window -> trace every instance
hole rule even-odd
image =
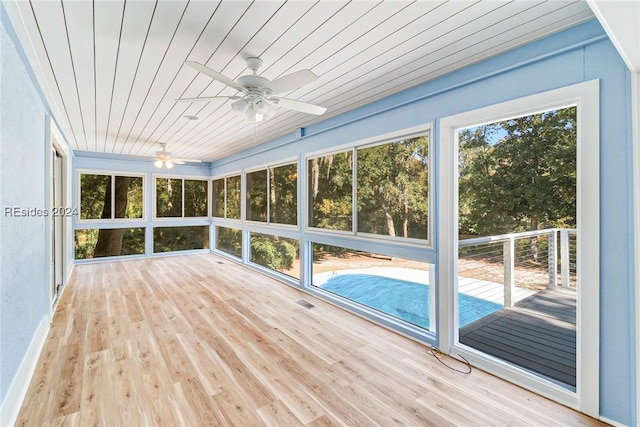
[[[268,182],[266,169],[245,174],[246,175],[247,189],[247,203],[246,216],[247,220],[266,222],[267,218]]]
[[[299,241],[292,239],[258,233],[251,233],[250,238],[251,262],[255,263],[298,279],[300,278]]]
[[[170,178],[156,178],[156,218],[179,217],[204,217],[208,216],[208,180],[192,179]]]
[[[429,241],[429,133],[424,131],[419,134],[373,145],[360,146],[347,151],[308,159],[309,207],[309,227],[346,231],[350,233]]]
[[[595,80],[515,99],[440,119],[439,146],[439,248],[439,341],[443,347],[464,357],[473,354],[477,366],[563,403],[597,414],[600,372],[597,348],[600,344],[599,323],[600,233],[599,200],[600,179],[599,82]],[[514,354],[507,346],[499,346],[503,353],[499,358],[492,354],[496,348],[487,334],[479,341],[471,341],[488,328],[496,326],[495,320],[513,321],[501,314],[465,325],[461,315],[469,312],[460,296],[468,289],[478,290],[476,286],[467,287],[474,265],[482,268],[480,255],[493,266],[502,264],[504,271],[479,271],[482,280],[505,285],[500,292],[504,305],[512,304],[525,316],[518,320],[530,329],[532,316],[547,319],[534,325],[545,332],[535,345],[520,336],[515,344],[512,336],[499,334],[503,343],[518,345],[519,362],[510,359]],[[568,237],[574,224],[578,257],[576,276],[578,292],[567,288],[558,290],[562,283],[553,271],[546,276],[547,287],[542,302],[534,295],[518,301],[520,291],[535,292],[529,285],[521,288],[517,286],[522,265],[519,259],[525,247],[524,277],[530,281],[534,267],[546,266],[550,271],[573,257]],[[554,312],[569,321],[559,342],[564,348],[564,359],[574,359],[576,389],[564,379],[559,380],[548,372],[537,375],[525,365],[528,356],[520,351],[541,349],[537,355],[537,368],[569,371],[557,363],[556,353],[550,353],[545,345],[551,335],[557,341],[557,330],[550,333],[546,325],[561,326],[560,322],[541,312],[552,306]],[[555,203],[552,214],[535,213],[533,204],[547,203],[545,197]],[[545,230],[531,231],[550,220],[554,221],[547,237],[535,236]],[[495,232],[518,231],[520,226],[528,231],[495,236]],[[545,247],[553,247],[550,263],[545,254]],[[486,198],[493,198],[498,205],[486,205]],[[547,194],[534,193],[536,189],[549,188]],[[503,197],[503,190],[512,191],[512,197]],[[491,223],[482,216],[493,215]],[[557,389],[563,382],[565,386],[559,394]],[[565,189],[558,192],[558,183]],[[564,298],[558,303],[558,293]],[[513,191],[514,186],[522,191]]]
[[[428,211],[428,137],[425,135],[357,150],[357,192],[358,232],[406,238],[427,239]]]
[[[225,178],[217,179],[212,181],[212,216],[225,218]]]
[[[312,285],[318,289],[329,292],[421,328],[432,332],[436,331],[435,310],[435,275],[434,264],[376,253],[354,250],[349,248],[313,243]]]
[[[247,173],[247,207],[246,212],[247,220],[292,225],[297,225],[297,163],[284,165],[260,170]]]
[[[223,227],[218,226],[216,229],[216,249],[222,251],[239,258],[242,258],[242,231],[239,229]]]
[[[188,250],[205,249],[209,248],[209,226],[176,226],[174,227],[154,227],[153,231],[154,237],[154,253],[179,251]]]
[[[220,218],[235,219],[241,219],[241,213],[240,205],[241,195],[241,176],[237,175],[213,180],[212,185],[213,199],[212,216]]]
[[[202,180],[196,180],[186,179],[184,182],[184,217],[204,217],[208,216],[208,181]]]
[[[114,229],[83,229],[75,231],[75,259],[89,259],[103,257],[145,254],[145,228],[116,228]]]
[[[135,176],[80,173],[80,220],[111,219],[138,219],[143,217],[143,176]]]
[[[310,204],[309,221],[309,227],[347,231],[352,231],[353,207],[353,151],[351,151],[328,155],[308,160],[308,179],[309,187],[308,191]]]

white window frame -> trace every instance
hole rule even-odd
[[[196,220],[209,219],[211,216],[211,204],[212,199],[211,195],[212,187],[211,179],[209,177],[195,176],[179,176],[163,174],[152,174],[153,184],[152,205],[153,213],[153,221],[168,221],[180,219]],[[181,216],[177,217],[157,217],[157,178],[164,179],[170,179],[181,180],[182,193],[181,200]],[[185,217],[185,206],[184,202],[185,196],[185,180],[194,180],[207,182],[207,212],[205,216],[193,217]]]
[[[439,125],[438,219],[439,250],[438,255],[439,310],[438,319],[439,345],[443,351],[452,354],[460,354],[467,358],[472,364],[531,390],[597,418],[599,414],[599,255],[599,181],[599,80],[593,80],[505,102],[441,119]],[[526,371],[458,343],[457,313],[458,207],[458,188],[457,183],[458,163],[458,129],[504,120],[568,106],[577,106],[577,181],[578,257],[579,261],[577,269],[579,284],[577,292],[577,384],[575,393]]]
[[[296,191],[297,206],[296,207],[296,225],[274,222],[270,221],[270,216],[271,204],[268,196],[267,198],[267,204],[266,221],[247,220],[248,213],[247,198],[248,190],[246,187],[246,183],[248,182],[247,175],[254,172],[265,171],[267,174],[267,197],[270,190],[270,177],[268,170],[272,168],[276,168],[284,166],[295,165],[296,167],[298,177],[296,183],[299,188],[301,182],[300,175],[300,167],[297,157],[292,157],[274,163],[270,163],[246,169],[243,172],[244,180],[245,184],[244,191],[242,198],[244,216],[243,219],[245,223],[250,224],[288,229],[298,229],[300,220],[299,215],[299,207],[300,201],[298,197],[299,190]]]
[[[147,215],[145,205],[146,175],[134,173],[126,172],[78,169],[76,172],[77,174],[77,205],[78,209],[77,224],[84,224],[101,223],[112,222],[139,222],[146,221]],[[82,183],[81,178],[82,174],[93,175],[98,175],[109,176],[111,180],[111,218],[87,219],[82,219],[81,205]],[[115,176],[142,178],[142,218],[115,218]]]
[[[309,226],[309,219],[307,214],[303,228],[306,232],[313,233],[332,234],[338,236],[356,238],[360,240],[404,246],[411,246],[432,249],[434,240],[433,236],[434,226],[434,176],[434,132],[431,122],[421,125],[392,132],[382,135],[331,148],[331,149],[307,153],[304,157],[304,192],[305,198],[303,207],[308,213],[310,201],[309,191],[308,162],[312,159],[333,154],[339,154],[351,151],[353,157],[352,180],[352,231],[335,230]],[[404,139],[422,136],[428,133],[429,143],[429,151],[428,176],[429,181],[428,196],[429,205],[427,235],[426,239],[395,237],[362,232],[358,232],[357,227],[358,214],[357,209],[357,150],[392,143]]]
[[[228,221],[231,223],[236,223],[235,227],[241,228],[241,226],[237,224],[242,223],[242,219],[244,216],[244,199],[243,201],[244,186],[243,171],[241,170],[239,171],[233,172],[222,175],[217,176],[210,178],[211,182],[211,203],[210,216],[213,220],[225,222]],[[238,176],[240,177],[241,189],[241,205],[240,203],[241,213],[240,218],[228,218],[227,215],[228,208],[227,189],[227,180],[232,177],[236,177]],[[213,181],[219,180],[224,179],[224,193],[225,197],[224,202],[224,217],[213,216]]]

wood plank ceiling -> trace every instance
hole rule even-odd
[[[10,1],[4,4],[49,101],[74,150],[148,156],[160,148],[156,142],[166,142],[174,155],[206,161],[216,160],[373,101],[515,47],[594,18],[586,1],[335,1],[120,1]],[[244,59],[255,55],[265,61],[261,74],[271,80],[307,67],[320,77],[316,82],[283,95],[329,108],[321,117],[281,109],[269,120],[254,126],[230,110],[230,101],[213,101],[206,103],[175,103],[178,97],[234,95],[236,91],[182,64],[187,60],[199,62],[233,79],[249,73]]]

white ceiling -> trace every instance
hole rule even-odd
[[[593,18],[591,10],[585,1],[383,1],[155,1],[10,1],[3,2],[49,101],[74,150],[149,156],[159,149],[157,142],[166,142],[174,155],[208,161],[219,159],[441,75]],[[301,69],[311,69],[320,79],[285,96],[328,107],[326,115],[319,117],[280,109],[275,117],[255,127],[232,112],[229,100],[204,103],[175,103],[174,98],[202,96],[233,95],[237,92],[181,64],[185,59],[202,63],[232,79],[248,73],[244,58],[258,55],[265,63],[260,73],[271,80]],[[200,120],[188,120],[186,115],[196,115]]]

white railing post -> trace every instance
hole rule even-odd
[[[554,229],[549,235],[548,240],[548,262],[549,278],[549,282],[548,286],[553,287],[557,286],[558,272],[557,266],[558,264],[557,239],[557,230]]]
[[[515,241],[513,237],[509,237],[503,244],[504,281],[504,307],[512,307],[514,298],[514,283],[515,277],[514,273],[515,267]]]
[[[569,287],[570,266],[569,235],[569,230],[563,228],[560,232],[561,263],[561,287]]]

